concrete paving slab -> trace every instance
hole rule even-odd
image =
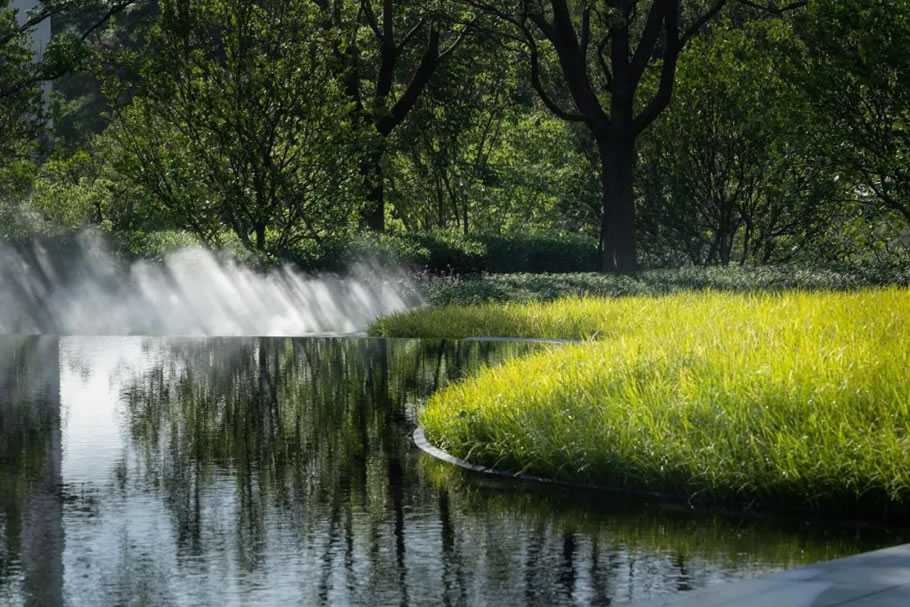
[[[629,603],[630,607],[839,607],[910,607],[910,544],[817,564],[803,568],[781,572],[758,578],[699,590],[689,593]]]

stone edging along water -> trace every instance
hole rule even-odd
[[[493,342],[547,344],[579,344],[585,342],[578,340],[553,339],[537,338],[524,338],[502,337],[469,337],[462,340],[472,342]]]
[[[742,511],[742,506],[747,506],[747,510],[769,511],[790,514],[807,514],[814,511],[806,507],[770,504],[751,501],[745,502],[717,500],[696,495],[685,495],[677,493],[669,493],[568,481],[503,470],[476,464],[456,457],[430,443],[426,437],[424,428],[418,424],[412,435],[415,445],[423,452],[439,460],[468,471],[501,478],[543,484],[553,486],[589,490],[648,499],[663,502],[685,503],[691,507],[704,506],[725,510],[732,505],[739,504],[738,511]],[[579,344],[585,341],[532,338],[491,337],[469,337],[463,341],[553,344]]]
[[[664,501],[687,502],[691,504],[695,503],[694,497],[687,497],[677,494],[667,494],[642,490],[624,489],[599,485],[567,481],[525,474],[520,472],[511,472],[479,465],[456,457],[430,443],[426,437],[424,428],[418,424],[413,433],[413,439],[417,447],[425,453],[439,460],[466,470],[487,475],[557,486],[631,495]],[[539,338],[489,337],[469,337],[462,340],[473,342],[495,342],[545,344],[574,344],[585,343],[579,340],[547,339]]]
[[[456,457],[430,443],[422,426],[417,425],[412,435],[413,442],[421,451],[434,458],[462,469],[487,476],[564,488],[579,489],[642,499],[669,504],[685,504],[690,508],[702,507],[708,512],[721,513],[734,513],[741,515],[751,512],[755,515],[762,513],[788,517],[809,515],[818,516],[820,511],[796,505],[766,503],[753,501],[723,500],[702,497],[696,494],[687,496],[679,493],[665,493],[654,491],[568,481],[503,470],[476,464]],[[841,520],[836,515],[832,520]]]
[[[426,437],[423,427],[418,425],[412,435],[415,444],[423,452],[441,461],[469,471],[486,475],[569,488],[592,490],[648,498],[662,501],[685,502],[693,505],[699,502],[695,497],[687,497],[677,494],[671,494],[642,490],[629,489],[568,481],[530,475],[519,472],[511,472],[489,467],[478,465],[456,457],[434,446]]]

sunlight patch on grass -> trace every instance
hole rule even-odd
[[[382,320],[377,326],[393,334],[419,336],[510,335],[577,339],[596,338],[592,343],[558,347],[492,368],[434,395],[419,417],[430,441],[454,455],[477,463],[566,480],[695,495],[817,507],[832,505],[878,512],[910,502],[910,290],[895,288],[848,293],[797,293],[746,295],[707,293],[648,298],[563,300],[552,303],[427,309]]]

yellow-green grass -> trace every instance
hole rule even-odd
[[[518,303],[463,305],[428,307],[385,317],[374,322],[369,332],[374,335],[390,337],[414,337],[444,339],[459,339],[469,337],[514,337],[579,340],[616,335],[645,320],[641,310],[654,302],[671,299],[629,298],[607,301],[601,298],[586,297],[565,299],[548,303]]]
[[[435,394],[419,417],[430,441],[458,457],[504,469],[568,480],[710,498],[881,513],[910,514],[910,290],[897,288],[847,293],[797,293],[750,295],[708,293],[609,300],[580,299],[541,304],[430,309],[388,319],[379,325],[387,331],[422,336],[506,335],[575,338],[597,336],[591,343],[558,347],[495,367]]]

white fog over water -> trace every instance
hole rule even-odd
[[[288,267],[265,272],[254,270],[227,256],[223,257],[201,248],[182,250],[167,257],[163,263],[138,262],[130,265],[115,260],[98,237],[87,234],[80,237],[76,253],[62,259],[37,242],[27,250],[16,250],[0,242],[0,334],[258,336],[288,336],[322,334],[348,334],[362,332],[375,317],[401,311],[423,303],[407,273],[362,262],[341,275],[303,275]]]

